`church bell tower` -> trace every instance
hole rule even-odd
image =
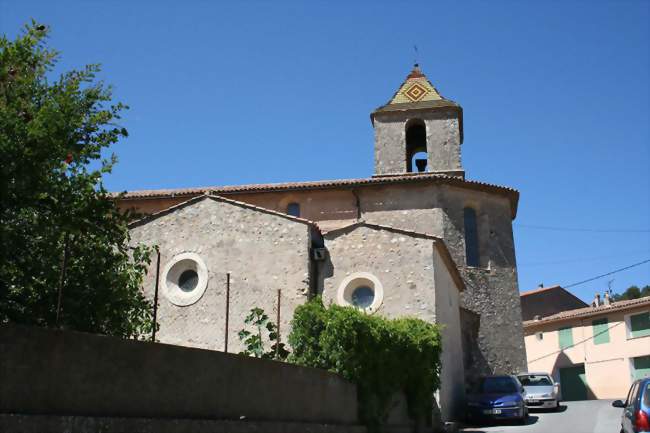
[[[436,173],[454,176],[464,177],[464,171],[461,164],[461,145],[463,140],[462,107],[456,103],[442,97],[416,64],[396,93],[387,104],[376,109],[370,116],[375,132],[375,176],[401,175],[409,173]]]

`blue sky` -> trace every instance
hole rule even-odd
[[[513,187],[521,192],[519,211],[514,224],[521,291],[542,283],[566,285],[650,258],[650,1],[453,2],[344,2],[74,1],[0,0],[0,32],[13,37],[30,17],[52,26],[51,45],[63,52],[60,71],[90,63],[103,63],[102,78],[113,85],[115,98],[131,105],[123,120],[131,135],[113,149],[121,160],[105,183],[110,190],[122,190],[363,177],[373,174],[373,135],[368,113],[388,100],[411,68],[417,43],[421,68],[443,95],[464,107],[465,135],[463,162],[468,178]],[[650,263],[571,289],[586,301],[605,288],[610,278],[615,292],[634,284],[650,284]]]

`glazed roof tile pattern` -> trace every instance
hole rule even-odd
[[[563,321],[572,319],[589,317],[616,312],[639,307],[646,306],[650,307],[650,296],[631,300],[614,302],[609,305],[605,305],[597,307],[588,307],[561,312],[550,316],[545,317],[539,320],[531,320],[523,322],[524,328],[532,328],[539,325]]]
[[[439,100],[443,99],[437,90],[427,78],[424,74],[421,73],[417,65],[400,87],[389,103],[389,104],[404,103],[409,103],[423,101]]]
[[[460,109],[458,104],[443,97],[428,79],[421,71],[417,63],[393,96],[388,103],[376,109],[371,118],[379,112],[436,108],[449,107]]]

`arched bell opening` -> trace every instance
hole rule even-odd
[[[406,162],[407,172],[427,172],[428,159],[426,135],[426,127],[423,121],[419,119],[413,119],[406,123],[406,129],[405,133],[406,137]]]

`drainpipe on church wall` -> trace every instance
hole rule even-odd
[[[230,271],[226,275],[226,291],[225,322],[224,345],[224,352],[228,354],[228,342],[229,320],[229,310],[230,288]]]
[[[362,216],[360,200],[360,198],[356,189],[351,189],[351,192],[355,198],[355,202],[357,210],[357,220],[361,220]]]
[[[156,246],[157,253],[156,276],[154,294],[153,322],[153,328],[151,340],[154,343],[156,339],[157,321],[158,298],[159,294],[159,284],[160,262],[160,250]]]

